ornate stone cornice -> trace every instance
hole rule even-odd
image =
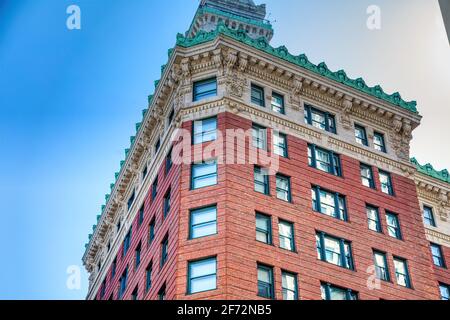
[[[425,228],[425,232],[426,234],[428,239],[433,242],[438,243],[445,246],[450,247],[450,235],[445,234],[441,232],[427,228]]]

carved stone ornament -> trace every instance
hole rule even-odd
[[[349,130],[352,126],[350,116],[353,106],[353,102],[351,97],[346,96],[342,102],[342,110],[341,117],[340,115],[342,125],[345,129]]]

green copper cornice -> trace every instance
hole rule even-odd
[[[418,113],[415,101],[408,102],[402,99],[401,95],[397,92],[392,94],[388,94],[384,92],[381,86],[377,85],[373,87],[369,87],[362,78],[352,79],[348,77],[344,70],[340,70],[335,72],[331,71],[324,62],[317,65],[310,62],[306,55],[302,54],[297,56],[292,55],[284,45],[277,48],[272,47],[264,37],[253,39],[247,35],[244,30],[232,30],[222,23],[217,26],[216,30],[209,32],[199,31],[194,38],[188,38],[181,34],[177,34],[177,46],[186,48],[212,41],[220,35],[227,36],[235,40],[276,57],[296,65],[317,74],[342,84],[379,99],[400,107],[414,113]]]
[[[426,175],[444,182],[449,183],[450,183],[450,176],[449,171],[445,169],[441,171],[437,171],[431,164],[422,165],[418,162],[416,158],[411,158],[411,163],[415,165],[418,172]]]
[[[197,19],[201,16],[209,13],[210,14],[218,15],[223,17],[242,22],[243,23],[250,25],[252,25],[269,30],[273,30],[272,26],[269,22],[261,21],[244,17],[227,12],[214,8],[208,7],[204,7],[198,9],[196,14],[194,18],[188,31],[188,34],[192,29],[193,25]]]

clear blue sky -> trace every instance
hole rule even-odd
[[[0,231],[2,250],[0,265],[0,298],[61,299],[83,299],[87,291],[87,277],[83,270],[81,290],[71,291],[66,288],[66,267],[81,264],[84,246],[118,168],[137,122],[141,121],[141,111],[146,107],[147,95],[153,92],[153,81],[159,78],[161,65],[167,61],[167,50],[174,45],[176,32],[185,32],[199,3],[195,0],[156,1],[152,0],[57,0],[0,0],[0,130],[1,166],[0,199],[2,204]],[[363,76],[370,85],[381,83],[388,92],[400,91],[405,99],[418,99],[420,112],[425,116],[422,129],[416,131],[413,152],[420,160],[433,162],[438,168],[450,167],[450,151],[439,149],[428,141],[450,136],[447,123],[449,118],[450,49],[444,34],[437,1],[429,0],[326,1],[268,0],[267,4],[275,30],[274,45],[285,45],[294,53],[306,53],[314,63],[325,61],[332,70],[343,68],[353,77]],[[382,8],[382,30],[370,32],[366,27],[366,7],[376,3]],[[70,32],[66,27],[66,8],[72,4],[80,5],[82,15],[82,30]]]

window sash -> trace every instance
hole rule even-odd
[[[291,193],[290,178],[285,176],[277,175],[276,178],[276,188],[277,198],[284,201],[289,202],[291,202]]]
[[[314,145],[310,144],[308,147],[308,154],[309,166],[310,166],[319,170],[325,172],[332,174],[336,176],[342,176],[341,171],[340,160],[339,156],[331,151],[326,150],[318,147]]]
[[[379,212],[378,208],[370,207],[372,206],[367,206],[366,209],[367,216],[368,222],[368,226],[370,230],[375,231],[380,233],[381,231],[381,226]]]
[[[263,127],[257,125],[253,125],[252,130],[252,143],[253,147],[264,150],[267,150],[267,129]]]
[[[271,217],[263,215],[258,213],[257,215],[256,213],[256,240],[260,242],[268,244],[272,244],[272,224]]]
[[[375,132],[374,135],[373,141],[374,145],[374,149],[381,152],[386,153],[386,147],[384,137],[384,135],[380,133]]]
[[[358,300],[358,294],[350,289],[348,289],[341,288],[330,284],[321,284],[322,299],[325,300]]]
[[[210,78],[212,79],[208,79],[200,81],[194,82],[193,90],[194,96],[193,98],[194,102],[210,97],[216,96],[217,94],[217,83],[216,78]]]
[[[295,251],[294,232],[294,226],[291,222],[280,221],[279,224],[279,235],[280,247],[287,250],[294,251]]]
[[[382,171],[379,171],[379,173],[381,188],[382,192],[389,195],[393,195],[393,190],[391,176],[390,174]]]
[[[343,221],[347,221],[347,212],[345,200],[345,197],[337,193],[334,193],[324,190],[319,187],[312,187],[312,196],[313,210],[332,217]]]
[[[274,298],[274,289],[273,276],[273,272],[272,268],[267,267],[263,266],[258,266],[258,295],[265,298],[272,299]]]
[[[298,292],[297,279],[297,275],[286,272],[282,272],[282,290],[283,300],[298,300]]]
[[[267,172],[263,169],[259,167],[254,167],[254,188],[256,192],[262,193],[268,195],[269,193],[269,178]]]
[[[190,230],[190,239],[195,239],[217,234],[217,206],[212,206],[214,207],[209,207],[195,210],[191,211],[190,221],[191,225]]]
[[[435,244],[431,244],[431,251],[434,265],[438,266],[439,267],[445,267],[445,264],[442,252],[442,250],[441,246]]]
[[[217,117],[213,117],[211,118],[205,119],[197,121],[194,121],[193,128],[193,144],[195,145],[217,140]]]
[[[377,278],[384,281],[390,281],[390,279],[388,267],[387,262],[387,258],[385,253],[378,252],[374,252],[374,261],[376,273]]]
[[[188,271],[188,293],[192,294],[214,290],[217,288],[217,262],[216,258],[212,258],[193,262],[189,262]]]
[[[161,257],[161,266],[163,266],[167,260],[168,256],[168,240],[167,238],[162,242]]]
[[[152,266],[151,266],[146,269],[146,291],[147,291],[151,288],[152,284]]]
[[[447,300],[447,302],[450,298],[450,286],[442,284],[440,284],[440,286],[441,300]]]
[[[285,114],[284,99],[285,98],[281,95],[276,93],[272,93],[271,105],[273,111],[281,114]]]
[[[402,259],[396,258],[394,258],[394,262],[396,278],[397,284],[405,287],[410,288],[410,283],[409,274],[406,261]]]
[[[287,149],[287,136],[284,134],[277,132],[279,133],[275,133],[275,131],[273,135],[274,153],[276,154],[282,157],[283,157],[287,158],[288,154]]]
[[[364,127],[357,125],[355,125],[355,134],[356,142],[362,145],[367,146],[368,146],[368,143],[366,130]]]
[[[394,237],[392,238],[400,239],[402,238],[400,228],[399,219],[398,221],[398,216],[392,213],[386,213],[386,215],[387,227],[389,236]]]
[[[321,233],[316,234],[316,242],[318,257],[322,261],[342,267],[350,270],[354,270],[353,264],[353,260],[350,242],[346,241],[345,239],[341,239],[333,237],[321,232]]]
[[[319,129],[336,134],[335,117],[329,113],[316,109],[309,105],[305,105],[305,123],[313,126]]]
[[[432,208],[425,206],[424,205],[423,213],[424,223],[429,226],[436,227],[435,219],[434,218],[434,214]]]
[[[217,184],[217,163],[214,159],[214,161],[197,164],[192,164],[192,174],[191,189],[198,189],[207,187],[212,186]]]
[[[252,84],[251,87],[251,102],[258,105],[262,107],[265,107],[265,100],[264,93],[264,89],[258,86]]]
[[[367,187],[374,189],[375,188],[375,184],[373,174],[372,168],[369,166],[362,164],[361,163],[360,167],[362,184]]]

